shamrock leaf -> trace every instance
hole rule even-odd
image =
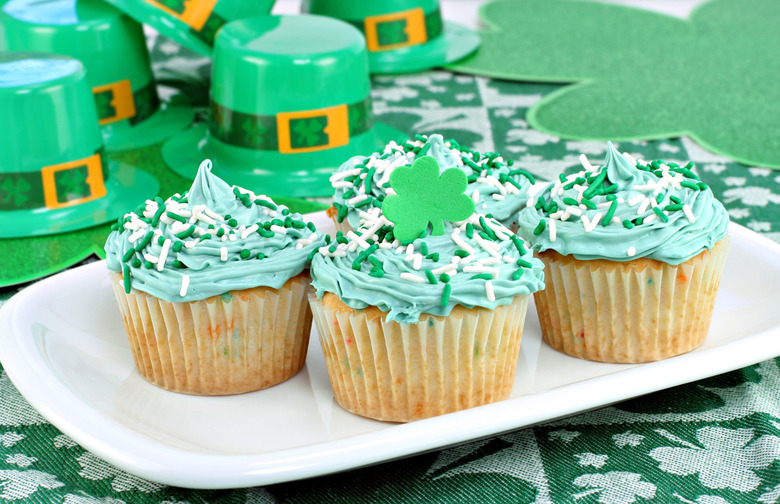
[[[99,119],[114,117],[116,114],[116,109],[113,107],[112,102],[114,98],[114,94],[112,90],[108,90],[97,93],[94,96]]]
[[[243,138],[247,144],[255,147],[261,145],[263,141],[263,135],[267,132],[267,128],[259,121],[248,117],[242,123],[241,127],[244,132]]]
[[[87,178],[88,172],[86,167],[69,170],[58,173],[55,179],[58,197],[62,201],[69,201],[83,198],[90,195],[90,188],[87,182]]]
[[[464,220],[474,213],[475,206],[473,200],[464,194],[468,183],[464,172],[456,168],[451,168],[440,174],[438,162],[432,156],[423,156],[416,159],[411,167],[400,167],[394,170],[390,177],[390,183],[396,194],[387,196],[383,202],[382,209],[386,218],[395,223],[394,236],[401,241],[415,239],[427,230],[429,223],[433,226],[431,235],[444,235],[444,220],[455,221]]]
[[[291,130],[297,135],[294,144],[295,147],[303,146],[310,147],[321,145],[327,143],[327,139],[325,139],[324,129],[327,125],[327,120],[323,121],[319,118],[313,118],[309,119],[302,119],[291,121]]]
[[[527,118],[533,127],[551,135],[579,139],[645,140],[689,135],[705,148],[747,164],[780,167],[780,116],[767,104],[780,103],[780,69],[774,52],[766,49],[780,45],[780,3],[774,0],[715,0],[699,5],[686,20],[639,9],[601,3],[566,0],[502,0],[485,5],[480,14],[491,29],[481,33],[482,47],[475,56],[451,68],[470,73],[519,80],[576,83],[546,96],[529,110]]]
[[[379,45],[382,46],[398,44],[406,42],[408,40],[408,36],[406,32],[407,24],[406,20],[400,19],[401,20],[390,21],[382,23],[377,26],[377,34]]]
[[[15,206],[20,207],[28,201],[29,197],[28,193],[31,188],[30,184],[23,178],[19,178],[14,181],[11,177],[7,177],[0,186],[0,203],[11,203]]]

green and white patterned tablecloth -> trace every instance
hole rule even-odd
[[[259,488],[213,491],[173,488],[143,480],[115,468],[85,450],[54,428],[22,398],[4,372],[0,377],[0,502],[48,502],[72,504],[318,503],[409,502],[629,504],[635,502],[718,504],[750,502],[773,504],[780,500],[780,359],[773,359],[750,367],[561,420],[438,451],[349,472]],[[436,71],[414,75],[376,78],[374,82],[374,108],[380,120],[413,133],[441,132],[481,151],[496,150],[539,177],[548,178],[562,169],[578,166],[578,156],[584,151],[592,162],[600,162],[606,149],[602,142],[566,141],[530,130],[523,116],[530,105],[557,86],[503,82]],[[699,174],[725,204],[733,221],[780,242],[780,172],[739,165],[709,154],[684,138],[661,141],[622,143],[619,148],[646,159],[695,160]],[[204,89],[195,79],[187,88],[190,96],[202,95]],[[208,75],[208,68],[195,65],[186,70],[191,76]],[[16,290],[0,290],[0,299],[8,299]],[[154,50],[176,52],[162,43]]]

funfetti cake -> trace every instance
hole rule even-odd
[[[727,233],[729,221],[725,208],[692,170],[692,163],[685,166],[661,161],[638,161],[626,154],[620,155],[610,143],[604,166],[593,166],[582,155],[583,171],[566,176],[562,175],[532,199],[519,216],[519,233],[527,239],[545,264],[547,288],[535,296],[544,339],[555,348],[572,356],[599,361],[632,363],[659,360],[689,351],[702,344],[708,331],[717,291],[729,244]]]
[[[473,201],[464,191],[468,183],[464,172],[454,167],[441,173],[435,159],[426,156],[418,158],[412,167],[397,168],[391,180],[399,193],[386,198],[381,211],[368,212],[356,231],[338,232],[335,242],[319,249],[312,262],[312,280],[318,294],[310,299],[333,390],[338,403],[354,413],[386,421],[408,421],[434,416],[504,399],[511,393],[529,295],[543,287],[542,263],[534,257],[523,241],[494,219],[473,212]]]
[[[526,205],[528,190],[535,181],[534,176],[525,170],[513,168],[513,160],[505,160],[498,153],[481,153],[462,146],[455,140],[444,140],[441,135],[435,134],[430,136],[419,135],[401,145],[391,142],[382,149],[367,156],[356,156],[344,162],[330,179],[334,189],[334,203],[330,213],[339,229],[346,233],[349,229],[356,229],[361,219],[361,212],[380,207],[386,196],[394,193],[390,183],[390,178],[394,170],[400,167],[411,166],[416,159],[425,156],[434,157],[442,172],[450,168],[458,168],[466,174],[468,182],[467,195],[474,200],[477,213],[491,216],[510,229],[515,224],[517,212]]]
[[[146,201],[118,221],[106,243],[107,264],[137,367],[142,376],[152,383],[169,390],[201,395],[235,394],[265,388],[290,378],[302,368],[305,359],[312,316],[306,300],[310,284],[308,269],[313,254],[330,240],[298,215],[267,197],[228,184],[211,174],[210,163],[206,160],[201,166],[191,188],[186,194]]]

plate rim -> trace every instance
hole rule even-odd
[[[741,368],[780,355],[780,325],[718,346],[572,383],[483,406],[340,439],[262,453],[241,455],[201,453],[171,446],[149,438],[125,425],[98,420],[100,416],[89,418],[90,407],[82,413],[73,404],[87,405],[77,396],[73,395],[46,365],[46,373],[25,373],[39,354],[19,342],[13,324],[15,311],[28,299],[51,283],[64,280],[66,275],[79,276],[87,269],[104,268],[103,260],[65,271],[29,286],[12,297],[0,310],[0,360],[7,375],[25,399],[49,422],[84,448],[127,472],[162,484],[197,489],[229,489],[271,484],[325,475],[366,466],[495,435],[603,407],[631,398]],[[780,245],[740,225],[731,223],[732,244],[747,239],[769,254],[780,270]],[[617,378],[630,385],[617,394],[608,385]],[[115,438],[133,441],[131,446],[111,443]],[[655,373],[671,366],[675,373]],[[324,211],[306,217],[317,218]],[[653,380],[646,380],[648,374],[653,375]]]

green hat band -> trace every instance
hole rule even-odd
[[[134,93],[129,79],[120,81],[92,88],[100,125],[104,125],[128,118],[130,125],[134,126],[152,116],[161,107],[154,80],[152,80],[146,85]]]
[[[213,46],[215,37],[217,32],[228,20],[224,18],[212,10],[216,4],[216,0],[145,0],[145,2],[160,9],[169,14],[186,24],[190,27],[190,32],[197,38],[209,45]]]
[[[271,151],[277,151],[281,153],[297,153],[328,149],[347,145],[352,138],[370,130],[374,123],[370,96],[359,102],[306,111],[284,112],[273,115],[259,115],[243,113],[226,108],[212,100],[209,127],[210,134],[218,140],[226,144],[247,149]]]
[[[359,21],[348,21],[364,33],[368,51],[373,52],[391,50],[411,46],[423,44],[440,36],[443,32],[443,22],[440,9],[436,9],[426,14],[421,7],[399,12],[368,17]]]
[[[72,206],[94,200],[106,195],[105,181],[108,177],[108,171],[101,148],[93,154],[85,158],[43,167],[40,172],[26,172],[0,173],[0,210],[4,211],[43,208],[55,209]]]

